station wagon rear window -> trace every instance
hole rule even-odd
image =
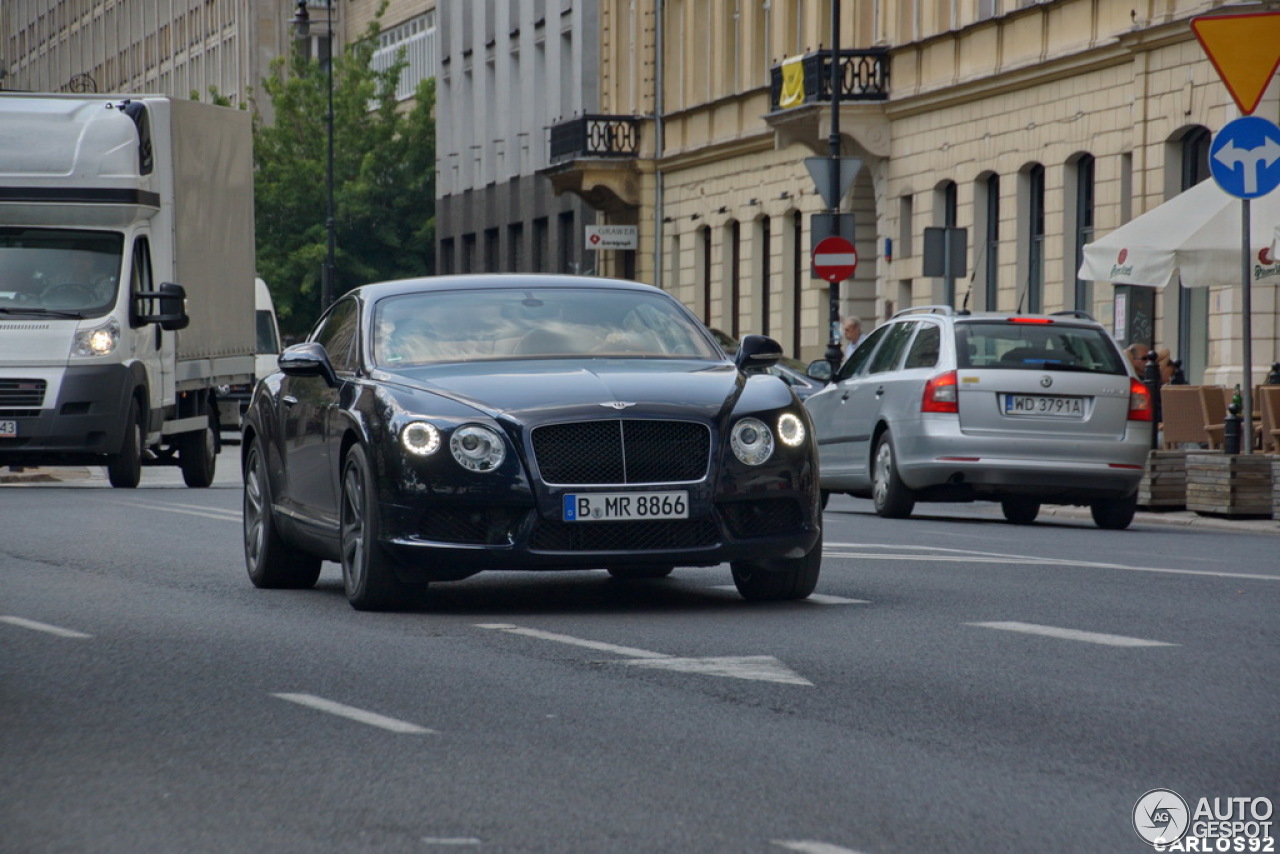
[[[1051,322],[1035,324],[1010,322],[1006,320],[962,322],[956,325],[957,360],[959,368],[986,368],[1044,370],[1069,370],[1121,375],[1127,372],[1122,356],[1105,332],[1099,328]]]

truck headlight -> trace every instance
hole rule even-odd
[[[71,355],[75,357],[98,357],[105,356],[113,352],[120,340],[120,325],[113,317],[103,324],[92,328],[78,330],[75,334]]]

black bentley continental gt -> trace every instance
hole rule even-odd
[[[622,579],[667,577],[675,567],[730,564],[736,588],[748,600],[801,599],[815,590],[822,554],[816,448],[808,414],[789,387],[766,370],[783,355],[776,341],[748,335],[731,361],[695,316],[669,294],[648,285],[600,278],[497,274],[412,279],[363,286],[344,295],[319,320],[305,341],[283,351],[277,372],[258,383],[242,436],[244,546],[249,577],[258,588],[306,588],[317,582],[322,559],[340,562],[349,603],[362,610],[395,608],[431,582],[463,579],[484,570],[603,569]]]

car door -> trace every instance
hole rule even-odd
[[[889,323],[879,329],[885,330],[883,340],[872,355],[864,370],[849,382],[849,436],[850,472],[861,483],[870,481],[871,442],[878,422],[884,412],[891,412],[893,402],[901,397],[902,376],[899,369],[907,346],[919,324],[915,319]]]
[[[354,372],[356,335],[358,327],[358,305],[352,296],[339,302],[324,316],[308,339],[323,346],[339,379],[338,387],[330,387],[324,378],[287,376],[282,380],[280,396],[281,431],[287,501],[306,521],[326,526],[337,525],[337,462],[330,441],[330,426],[342,386]]]
[[[861,388],[857,381],[888,328],[881,327],[865,339],[839,368],[829,385],[806,398],[805,405],[811,414],[819,447],[820,469],[825,488],[848,488],[848,484],[828,483],[828,478],[845,478],[850,474],[852,466],[851,443],[857,428],[850,412],[856,407],[855,394]]]

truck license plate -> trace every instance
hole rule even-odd
[[[17,422],[14,420],[0,420],[0,438],[12,438],[17,436]]]
[[[1028,415],[1075,418],[1081,418],[1084,414],[1083,399],[1076,397],[1064,397],[1024,395],[1006,394],[1005,405],[1006,414],[1015,416]]]
[[[567,494],[563,495],[563,520],[569,522],[669,519],[688,519],[688,499],[686,491],[660,492],[591,493]]]

